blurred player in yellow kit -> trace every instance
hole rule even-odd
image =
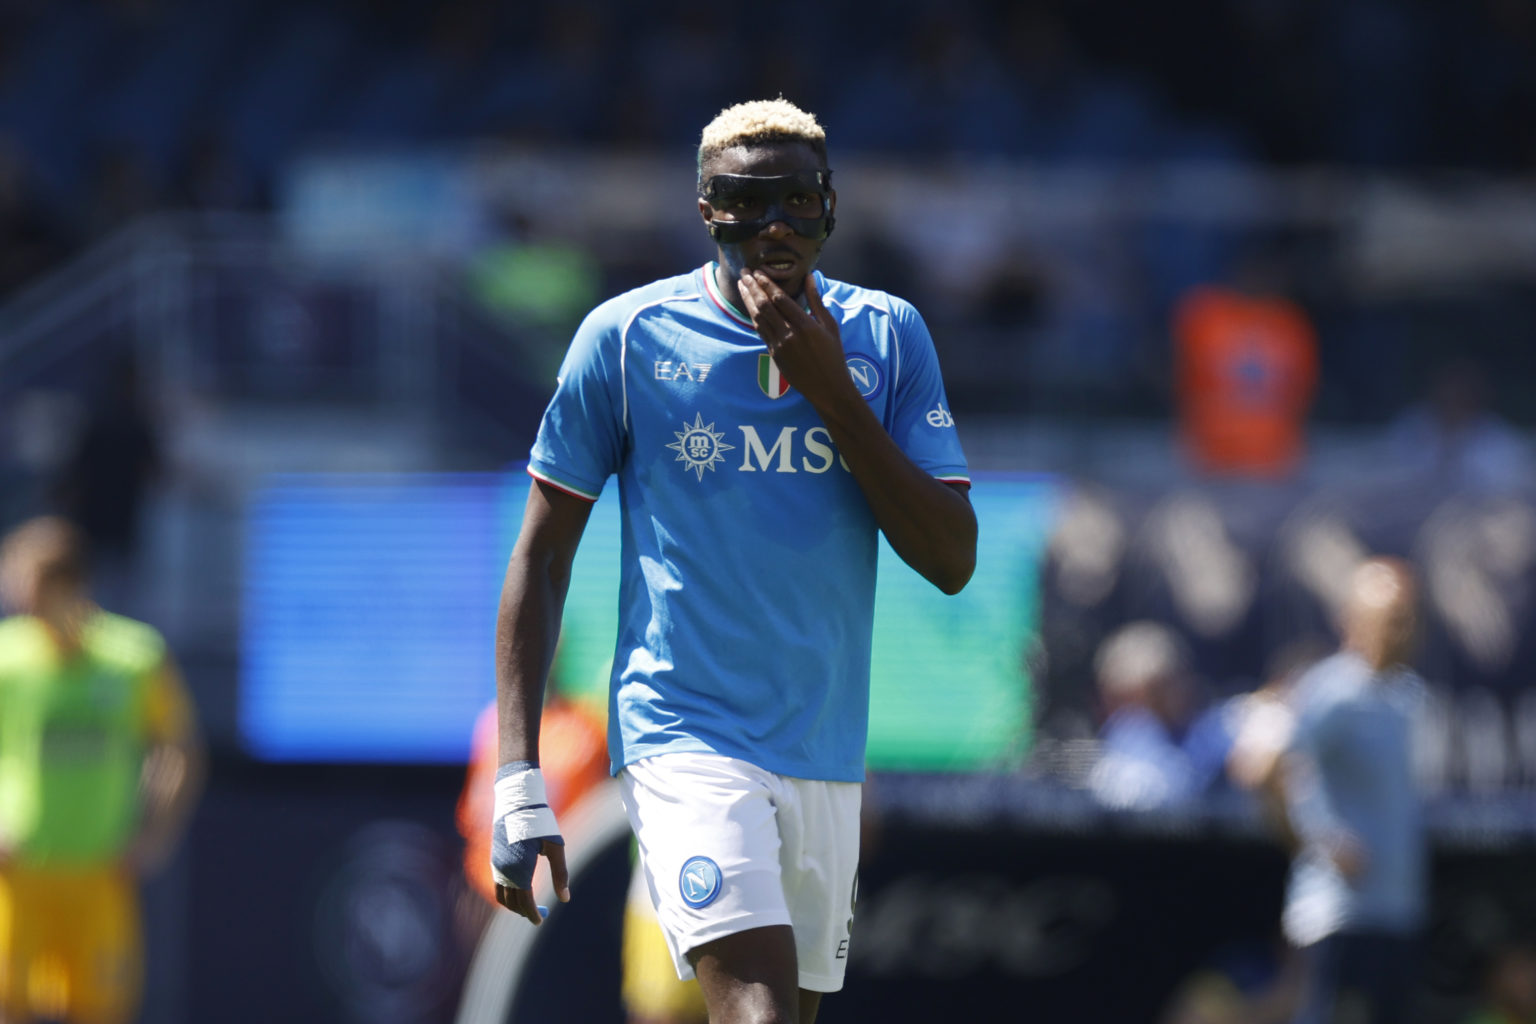
[[[636,863],[627,899],[623,925],[621,993],[629,1024],[707,1024],[708,1013],[698,979],[679,980],[675,972],[672,959],[645,881],[644,873]]]
[[[192,709],[160,634],[147,625],[106,612],[90,601],[79,533],[62,519],[42,518],[23,523],[0,543],[0,599],[15,615],[0,621],[0,1007],[8,1024],[45,1020],[82,1024],[120,1024],[136,1016],[142,984],[142,956],[136,878],[163,863],[177,841],[201,782],[203,757]]]

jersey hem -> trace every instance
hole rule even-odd
[[[664,744],[632,745],[625,750],[621,758],[610,758],[614,776],[630,765],[646,758],[677,753],[699,753],[714,754],[740,760],[760,769],[783,777],[815,781],[850,783],[863,783],[867,778],[861,757],[856,769],[816,767],[808,763],[782,760],[762,756],[760,752],[710,745],[696,738],[689,737],[670,741]]]

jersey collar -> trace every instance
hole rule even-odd
[[[715,274],[716,262],[712,260],[701,269],[705,292],[709,298],[727,318],[736,324],[755,332],[755,328],[749,316],[729,301],[719,289]],[[824,293],[825,279],[818,276],[817,283]],[[813,270],[812,274],[819,275],[819,270]],[[802,298],[802,307],[805,308],[805,303]]]
[[[712,260],[701,269],[706,294],[725,316],[733,322],[750,330],[754,329],[750,317],[729,301],[719,289],[715,273],[717,264]]]

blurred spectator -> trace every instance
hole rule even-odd
[[[0,300],[36,277],[63,256],[67,242],[60,228],[45,215],[44,206],[36,192],[26,157],[19,145],[0,132]]]
[[[1395,471],[1454,490],[1467,490],[1483,493],[1504,493],[1528,488],[1533,483],[1530,446],[1509,423],[1489,408],[1489,384],[1485,368],[1475,360],[1463,358],[1444,363],[1435,373],[1427,397],[1399,417],[1390,427],[1388,438],[1390,459]]]
[[[1158,1024],[1284,1024],[1292,1019],[1299,1005],[1304,980],[1299,957],[1275,936],[1276,941],[1242,942],[1220,950],[1209,962],[1182,982],[1163,1011]]]
[[[258,204],[258,197],[254,184],[244,168],[231,152],[225,137],[217,131],[204,131],[193,139],[176,181],[175,201],[184,208],[202,211],[247,209]]]
[[[1488,954],[1480,979],[1478,1007],[1460,1024],[1536,1024],[1536,942],[1527,939],[1499,945]]]
[[[104,145],[99,152],[94,170],[93,191],[87,210],[86,233],[93,238],[103,237],[158,208],[160,201],[152,173],[141,150],[131,143],[116,141]]]
[[[483,306],[514,325],[533,326],[547,331],[559,344],[549,347],[547,372],[538,379],[553,379],[566,343],[586,312],[598,301],[602,271],[587,249],[543,230],[522,212],[508,211],[504,236],[478,253],[468,269],[471,288]]]
[[[1124,809],[1144,809],[1173,804],[1201,794],[1216,775],[1226,756],[1219,717],[1201,714],[1184,644],[1170,629],[1150,621],[1138,621],[1121,628],[1104,642],[1095,659],[1096,682],[1106,717],[1100,731],[1101,754],[1088,779],[1093,794],[1107,806]]]
[[[1270,266],[1251,260],[1240,273],[1238,287],[1207,285],[1191,290],[1176,307],[1173,319],[1178,415],[1182,442],[1195,467],[1206,473],[1274,478],[1288,475],[1297,468],[1305,455],[1304,422],[1317,386],[1318,360],[1316,334],[1304,310],[1276,291]]]
[[[97,590],[109,604],[131,610],[136,608],[139,558],[145,504],[150,489],[161,476],[164,466],[159,427],[143,389],[137,358],[129,354],[113,363],[89,405],[86,419],[63,466],[55,491],[60,511],[81,529],[86,541]]]
[[[1078,483],[1062,496],[1044,567],[1041,606],[1041,638],[1048,669],[1036,682],[1037,737],[1082,742],[1092,735],[1102,712],[1094,697],[1092,660],[1108,631],[1125,620],[1116,596],[1123,587],[1123,564],[1128,543],[1126,512],[1116,504],[1116,495]]]
[[[1374,558],[1355,568],[1342,618],[1343,649],[1303,675],[1286,701],[1269,700],[1247,716],[1231,757],[1236,781],[1274,795],[1282,831],[1295,850],[1283,917],[1286,937],[1305,953],[1308,982],[1306,1004],[1297,1024],[1324,1024],[1343,1011],[1364,1022],[1402,1022],[1410,1004],[1417,938],[1427,904],[1426,848],[1412,755],[1415,719],[1423,710],[1424,685],[1408,667],[1417,635],[1416,583],[1412,571],[1399,560]]]
[[[1203,970],[1182,981],[1160,1018],[1160,1024],[1249,1024],[1246,1002],[1241,992],[1232,980],[1216,972]]]
[[[6,1021],[55,1021],[61,1024],[120,1024],[135,1018],[143,980],[143,956],[136,878],[163,866],[178,843],[201,785],[204,758],[193,709],[162,637],[148,626],[104,611],[90,599],[81,539],[73,528],[57,518],[28,520],[0,543],[0,600],[18,614],[0,621],[0,1009]]]

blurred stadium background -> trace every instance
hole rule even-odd
[[[1099,793],[1095,651],[1119,625],[1146,618],[1171,627],[1188,648],[1195,709],[1218,723],[1233,700],[1330,646],[1342,572],[1367,550],[1411,557],[1427,584],[1422,670],[1440,706],[1421,767],[1435,850],[1435,905],[1422,1020],[1462,1020],[1488,952],[1535,929],[1536,521],[1529,433],[1536,419],[1536,7],[1530,0],[1051,0],[735,6],[698,2],[529,5],[461,0],[0,0],[0,529],[50,507],[75,513],[98,543],[102,603],[162,627],[184,666],[215,755],[212,783],[175,867],[149,887],[149,1022],[454,1020],[474,944],[455,911],[463,897],[453,813],[475,713],[491,698],[493,604],[526,484],[519,469],[571,327],[597,299],[710,257],[691,209],[696,132],[728,103],[783,92],[827,125],[842,203],[825,270],[911,298],[932,326],[976,481],[984,544],[978,580],[957,602],[936,601],[895,565],[882,580],[871,760],[880,839],[870,851],[848,992],[825,1003],[822,1021],[927,1020],[962,998],[976,1019],[1181,1020],[1172,1004],[1270,984],[1284,859],[1245,800],[1188,750],[1199,784],[1154,806]],[[1196,301],[1214,296],[1286,310],[1288,356],[1247,368],[1264,415],[1256,455],[1201,449],[1211,384],[1197,372]],[[610,849],[534,955],[544,994],[579,991],[593,1005],[523,1005],[527,1019],[617,1020],[616,931],[624,865]],[[596,694],[610,633],[612,546],[590,530],[566,635],[566,687]]]

